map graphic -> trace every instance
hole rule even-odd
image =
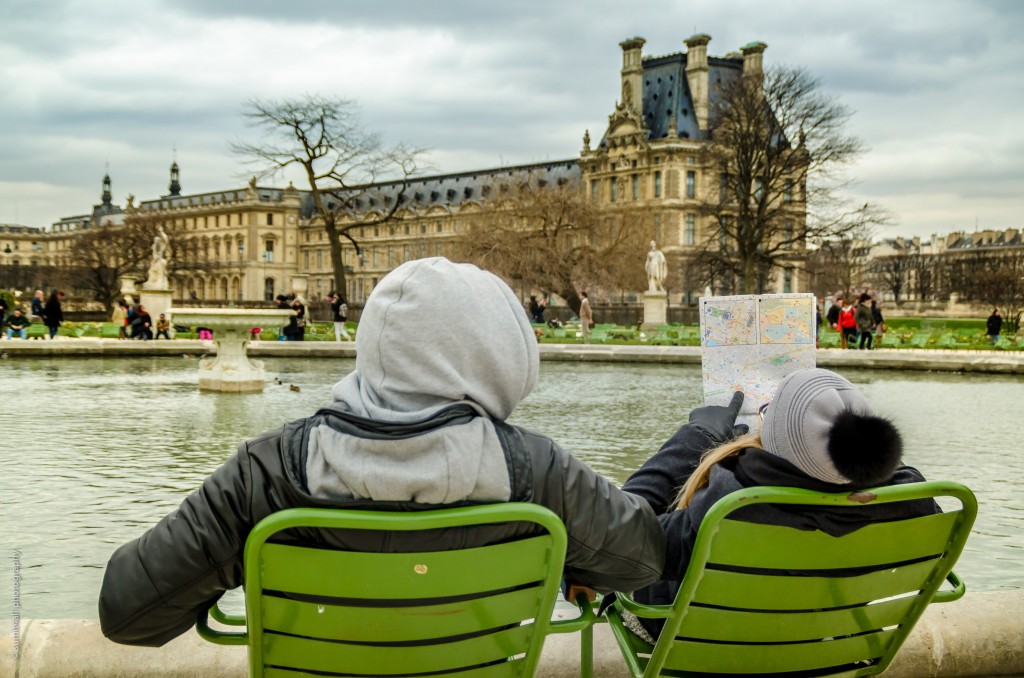
[[[752,431],[757,429],[759,408],[770,400],[780,380],[793,371],[815,366],[815,299],[813,294],[774,294],[700,298],[700,310],[703,386],[706,405],[727,405],[735,390],[744,390],[745,400],[738,421],[751,427]]]

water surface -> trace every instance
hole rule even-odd
[[[199,394],[195,358],[27,359],[0,363],[0,532],[0,616],[9,617],[13,592],[12,554],[20,551],[22,618],[96,617],[96,597],[106,560],[116,547],[140,533],[173,508],[248,437],[313,412],[328,401],[331,384],[354,367],[353,361],[333,359],[266,359],[268,373],[283,383],[270,383],[262,395]],[[877,410],[894,418],[908,441],[907,461],[929,477],[960,480],[975,491],[981,505],[980,517],[958,568],[973,591],[1024,587],[1024,512],[1016,500],[1024,474],[1018,424],[1021,381],[1015,377],[888,372],[848,372]],[[701,401],[700,370],[696,367],[544,362],[537,390],[517,409],[512,421],[547,433],[599,471],[620,483],[660,445]]]

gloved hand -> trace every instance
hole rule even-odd
[[[746,434],[749,430],[747,425],[735,423],[744,399],[743,391],[736,391],[733,396],[728,406],[706,406],[693,409],[689,415],[689,424],[697,428],[717,443],[723,443],[735,437]]]

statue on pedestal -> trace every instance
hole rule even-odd
[[[152,247],[152,257],[145,286],[148,289],[167,289],[169,285],[167,274],[167,259],[166,257],[169,246],[169,238],[161,226],[158,235],[154,236]]]
[[[665,290],[664,285],[667,275],[667,265],[666,260],[662,252],[657,249],[655,241],[651,241],[646,263],[645,268],[647,274],[649,286],[648,292],[662,292]]]

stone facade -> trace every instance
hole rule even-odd
[[[552,183],[574,182],[605,210],[645,210],[651,214],[657,242],[669,261],[669,278],[666,283],[670,305],[695,303],[706,283],[687,275],[686,259],[717,233],[717,220],[701,213],[700,206],[719,198],[719,173],[704,163],[700,152],[712,138],[710,111],[717,83],[727,78],[761,77],[763,43],[752,43],[725,57],[708,57],[709,35],[697,34],[685,40],[686,52],[647,57],[641,52],[646,40],[638,37],[623,41],[620,97],[609,116],[607,128],[593,148],[587,131],[579,158],[418,178],[409,183],[393,222],[357,228],[354,234],[362,249],[358,254],[347,243],[344,250],[349,302],[361,303],[381,277],[406,260],[443,253],[463,224],[519,176]],[[202,271],[171,277],[176,298],[227,301],[260,301],[284,292],[300,292],[311,298],[324,297],[333,286],[327,236],[306,192],[291,186],[280,188],[256,185],[209,193],[181,195],[180,167],[172,164],[168,195],[136,204],[131,196],[123,209],[110,204],[110,177],[104,177],[103,199],[91,214],[62,218],[48,232],[31,235],[42,248],[40,258],[54,264],[71,265],[69,247],[76,230],[102,223],[119,223],[136,215],[151,216],[173,226],[174,237],[191,239],[209,262]],[[362,188],[364,217],[386,212],[400,192],[397,184],[382,183]],[[769,291],[799,291],[806,286],[799,264],[804,254],[802,247],[793,251],[794,266],[780,270]],[[794,229],[804,224],[803,186],[796,186],[793,213]]]

